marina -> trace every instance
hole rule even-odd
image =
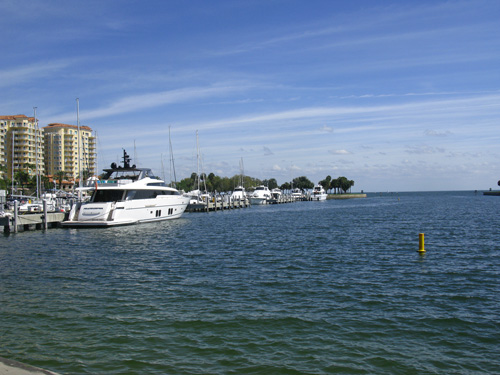
[[[47,210],[40,212],[21,212],[16,208],[0,217],[0,225],[5,233],[42,229],[56,228],[63,226],[78,226],[68,220],[71,215],[75,215],[76,210],[81,209],[81,204],[75,203],[71,204],[76,208],[69,212],[48,212]],[[230,199],[230,196],[219,196],[206,202],[200,203],[190,203],[185,209],[186,212],[211,212],[247,208],[251,206],[249,199]],[[278,204],[293,203],[300,200],[290,195],[280,195],[280,197],[270,199],[266,204]],[[96,223],[92,221],[86,225],[80,226],[108,226],[110,225]],[[127,222],[123,224],[134,224]]]
[[[33,230],[56,228],[63,226],[71,226],[71,222],[65,224],[72,213],[65,210],[59,210],[56,212],[49,212],[46,208],[46,214],[43,209],[27,212],[22,212],[17,209],[10,211],[0,217],[0,225],[5,233]],[[251,201],[246,195],[243,200],[243,195],[239,194],[240,190],[236,190],[236,196],[232,195],[219,195],[215,198],[207,199],[206,201],[190,203],[185,209],[185,212],[211,212],[247,208],[251,206]],[[295,192],[291,194],[281,194],[271,197],[267,200],[262,205],[293,203],[301,201],[312,201],[314,200],[311,194],[305,194]],[[348,194],[327,194],[326,200],[336,200],[360,198],[367,198],[366,194],[362,193]],[[75,207],[82,207],[72,199],[69,203],[64,203],[64,206]],[[14,212],[18,212],[17,216]]]

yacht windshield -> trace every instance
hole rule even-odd
[[[123,200],[124,190],[115,189],[111,190],[99,190],[99,189],[94,192],[91,202],[112,202],[121,201]]]

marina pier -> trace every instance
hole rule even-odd
[[[63,212],[51,212],[47,213],[38,213],[14,214],[11,216],[0,217],[0,226],[4,226],[4,233],[8,233],[12,232],[16,233],[21,230],[40,229],[45,229],[57,227],[65,218],[67,214]]]
[[[248,198],[244,199],[229,199],[229,196],[218,196],[218,197],[210,199],[208,203],[191,204],[187,207],[186,212],[207,212],[221,210],[229,210],[233,209],[246,208],[251,206],[250,202]],[[283,195],[278,198],[274,199],[270,199],[266,204],[279,204],[296,202],[296,199],[289,195]]]

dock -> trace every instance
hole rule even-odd
[[[58,227],[60,222],[64,221],[67,214],[64,212],[49,212],[47,213],[27,213],[15,215],[14,214],[6,216],[0,217],[0,226],[4,226],[4,233],[8,233],[12,232],[16,233],[19,231],[25,231],[33,229],[45,229]]]
[[[229,210],[242,208],[246,208],[251,206],[249,199],[243,199],[231,200],[224,197],[219,197],[215,199],[213,198],[207,203],[191,204],[187,206],[186,212],[208,212],[221,210]],[[292,203],[298,201],[290,195],[283,195],[276,199],[271,199],[265,204],[277,204]]]
[[[237,200],[221,199],[212,199],[207,203],[189,204],[185,212],[207,212],[221,210],[229,210],[236,209],[245,208],[250,206],[250,202],[246,199],[242,200],[242,199]]]

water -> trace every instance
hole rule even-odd
[[[191,213],[176,221],[106,229],[53,229],[0,236],[0,355],[65,374],[329,374],[333,373],[394,374],[475,374],[500,372],[500,239],[499,215],[500,199],[470,192],[375,194],[365,199],[299,203],[211,213]],[[419,232],[425,233],[425,256],[417,254]]]

